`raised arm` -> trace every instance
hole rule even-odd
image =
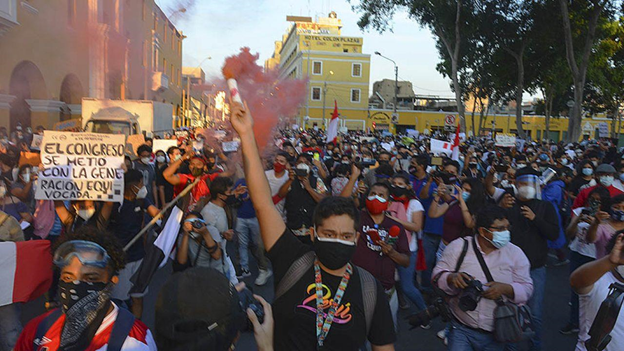
[[[494,177],[496,173],[496,171],[493,165],[487,173],[485,180],[485,185],[486,193],[490,196],[494,196],[496,189],[494,185]]]
[[[244,171],[249,193],[255,209],[259,223],[261,236],[266,250],[270,251],[272,247],[284,232],[286,228],[281,216],[274,205],[271,194],[271,190],[267,178],[266,178],[253,131],[253,119],[247,107],[235,102],[231,103],[231,124],[238,134],[241,140],[241,146],[243,158]]]
[[[190,159],[192,152],[192,146],[190,146],[190,153],[189,151],[189,147],[187,147],[187,152],[185,152],[184,156],[177,160],[171,163],[163,172],[163,178],[168,182],[174,186],[180,184],[181,181],[179,176],[176,173],[179,168],[184,161]]]

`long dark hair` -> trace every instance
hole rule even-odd
[[[476,213],[486,205],[486,198],[485,189],[483,183],[479,180],[475,178],[466,178],[461,184],[467,184],[471,186],[470,196],[466,202],[466,204],[471,214],[475,215]]]
[[[592,168],[595,173],[595,168],[596,168],[590,160],[585,159],[578,163],[578,164],[576,167],[576,173],[575,178],[581,178],[585,175],[582,172],[582,170],[588,163]]]

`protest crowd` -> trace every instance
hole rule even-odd
[[[394,135],[377,131],[349,132],[334,137],[317,128],[282,128],[268,146],[257,145],[250,110],[234,102],[228,128],[219,141],[202,129],[178,131],[137,144],[131,156],[115,153],[115,145],[127,146],[121,135],[100,136],[17,127],[10,131],[0,129],[0,265],[0,350],[230,350],[243,332],[253,332],[258,350],[395,350],[399,310],[411,309],[409,323],[436,335],[448,350],[543,350],[542,337],[547,328],[578,337],[576,350],[596,350],[610,333],[607,350],[624,350],[624,320],[618,320],[619,306],[615,301],[624,290],[624,154],[609,138],[571,143],[523,140],[501,145],[493,135],[467,138],[462,135]],[[544,325],[547,262],[558,266],[569,265],[570,285],[557,287],[571,292],[569,318],[558,325]],[[158,293],[155,307],[143,304],[153,275],[165,266],[173,272]],[[46,312],[22,325],[23,304],[44,300]],[[254,287],[273,283],[274,295],[265,298],[252,293]],[[145,308],[155,308],[155,326],[149,329],[141,320]],[[433,331],[430,320],[441,317],[447,327]],[[427,350],[427,345],[414,345],[413,350]],[[602,304],[610,296],[611,305]]]

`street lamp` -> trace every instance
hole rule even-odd
[[[322,119],[323,127],[324,129],[326,124],[325,122],[326,118],[325,117],[325,108],[326,104],[325,103],[326,99],[327,85],[327,79],[329,76],[334,74],[334,72],[330,70],[328,74],[325,76],[324,81],[323,96],[323,100]]]
[[[379,52],[375,50],[375,54],[390,61],[394,64],[395,72],[395,87],[394,102],[393,117],[394,117],[398,118],[397,109],[397,105],[398,101],[397,97],[398,91],[398,67],[395,61],[383,55]]]
[[[171,13],[168,17],[170,22],[172,20],[174,16],[178,15],[180,13],[186,13],[187,9],[185,8],[181,8]]]

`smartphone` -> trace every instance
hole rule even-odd
[[[369,229],[366,234],[370,237],[373,243],[375,244],[379,241],[381,241],[381,239],[377,230],[375,229]]]
[[[438,166],[442,166],[442,157],[432,157],[431,160],[431,165]]]
[[[320,159],[320,154],[318,153],[314,153],[313,155],[313,159],[319,161]]]
[[[505,172],[507,171],[509,167],[507,163],[501,163],[494,166],[494,167],[497,172]]]

